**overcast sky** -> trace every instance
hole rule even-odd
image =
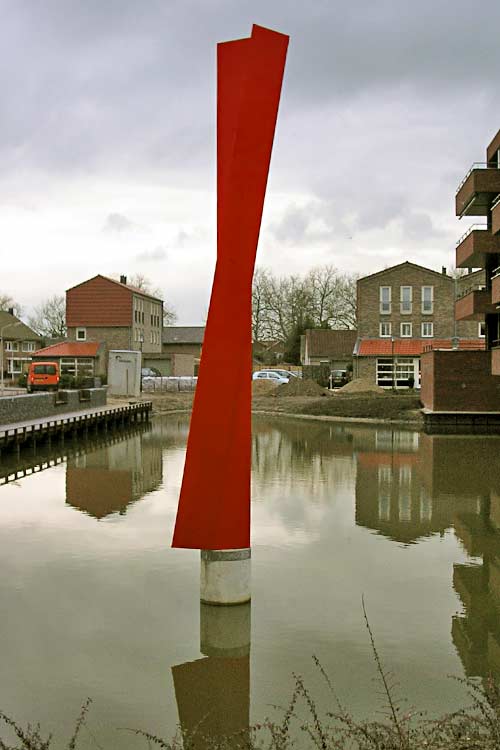
[[[215,255],[215,43],[248,35],[254,22],[291,35],[257,261],[279,274],[302,273],[315,264],[333,263],[339,270],[369,273],[408,259],[438,270],[454,265],[454,243],[472,221],[454,217],[454,191],[473,161],[484,161],[486,146],[500,126],[500,3],[487,0],[478,9],[468,0],[367,0],[346,2],[337,0],[251,0],[0,0],[2,64],[0,70],[0,227],[2,246],[0,292],[11,293],[28,311],[31,306],[98,273],[146,274],[177,309],[180,324],[203,324],[210,292]]]

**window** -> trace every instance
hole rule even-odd
[[[422,286],[421,295],[422,293],[421,302],[421,310],[423,314],[433,314],[433,300],[434,296],[433,292],[434,288],[433,286]]]
[[[387,286],[380,286],[380,314],[391,314],[391,287]]]
[[[422,325],[422,337],[433,337],[433,322],[423,322]]]
[[[412,310],[412,286],[400,286],[400,310],[402,314],[411,314]]]
[[[7,362],[7,370],[8,374],[14,375],[22,373],[22,361],[17,359],[9,359]]]
[[[486,335],[486,326],[485,322],[479,322],[478,327],[478,336],[482,338],[484,338]]]
[[[380,322],[379,327],[379,333],[380,337],[387,337],[391,336],[391,328],[392,330],[391,322]]]
[[[18,351],[19,347],[18,342],[14,341],[6,341],[5,344],[5,350],[8,351]]]
[[[86,339],[86,328],[77,328],[76,331],[76,339],[79,341],[85,341]]]
[[[400,325],[400,333],[401,337],[411,337],[412,335],[412,323],[406,322],[402,322]]]
[[[23,342],[22,345],[22,351],[25,352],[30,352],[35,351],[35,342]]]

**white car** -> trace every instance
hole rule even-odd
[[[278,385],[284,384],[289,382],[289,378],[283,376],[277,372],[272,370],[261,370],[253,373],[252,380],[266,380],[275,382],[277,386]]]

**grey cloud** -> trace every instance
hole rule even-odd
[[[176,172],[195,179],[200,172],[209,173],[213,159],[215,42],[248,35],[253,19],[291,34],[282,113],[286,119],[308,107],[322,111],[326,105],[355,100],[370,91],[383,105],[386,89],[418,91],[421,99],[437,98],[440,107],[454,91],[466,99],[473,91],[496,98],[500,6],[493,0],[484,2],[480,15],[470,2],[451,0],[402,3],[395,0],[316,3],[311,8],[296,0],[272,3],[257,0],[248,7],[227,0],[172,3],[154,0],[142,5],[133,0],[96,1],[50,0],[40,4],[21,0],[4,6],[0,37],[4,58],[11,61],[0,70],[2,97],[0,147],[3,163],[13,168],[29,159],[47,169],[87,171],[97,164],[116,170],[140,168]],[[471,40],[480,40],[480,55]],[[296,133],[298,139],[313,136],[309,133]]]
[[[106,219],[103,227],[103,231],[108,232],[118,232],[118,233],[130,230],[134,228],[135,224],[125,216],[119,213],[109,213]]]
[[[136,260],[144,262],[157,262],[162,261],[167,259],[168,255],[166,248],[159,246],[154,249],[150,251],[145,251],[140,253],[136,256]]]

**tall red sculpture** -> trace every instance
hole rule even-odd
[[[199,549],[218,550],[248,548],[250,543],[251,395],[252,352],[251,329],[251,286],[289,36],[253,25],[251,37],[219,44],[217,51],[218,76],[217,125],[217,261],[190,428],[183,479],[172,546]]]

